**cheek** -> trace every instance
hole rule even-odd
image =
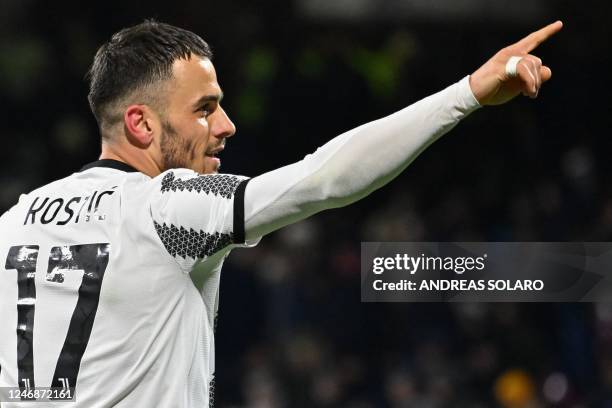
[[[204,118],[197,119],[197,124],[194,130],[195,134],[194,136],[197,140],[199,145],[204,144],[206,148],[210,140],[210,129],[208,121]]]
[[[209,126],[208,122],[206,118],[198,118],[197,121],[201,131],[202,130],[208,131],[209,127]]]

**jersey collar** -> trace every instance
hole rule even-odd
[[[85,165],[78,171],[84,171],[92,168],[99,167],[110,168],[126,172],[137,172],[138,170],[127,164],[123,162],[111,159],[103,159]]]

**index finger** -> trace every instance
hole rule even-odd
[[[521,52],[528,53],[532,51],[542,43],[559,31],[560,31],[564,24],[559,20],[542,28],[541,29],[530,34],[514,44],[513,48],[514,47],[518,48]]]

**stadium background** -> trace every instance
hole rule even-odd
[[[98,156],[97,128],[86,103],[87,87],[83,77],[98,46],[117,30],[149,16],[196,31],[212,45],[226,109],[239,129],[222,156],[224,172],[253,176],[297,160],[340,132],[389,113],[438,90],[473,71],[502,46],[559,17],[566,23],[563,31],[536,53],[553,67],[554,77],[535,102],[522,97],[507,106],[482,109],[429,149],[396,181],[353,206],[325,213],[266,237],[256,249],[234,251],[223,272],[217,343],[217,407],[560,407],[612,407],[612,304],[361,304],[359,298],[359,252],[361,240],[502,241],[609,241],[612,237],[612,204],[608,128],[610,116],[610,6],[607,2],[468,0],[351,0],[121,2],[48,2],[28,0],[2,0],[0,18],[0,85],[3,147],[0,151],[0,213],[10,207],[22,192],[67,175]]]

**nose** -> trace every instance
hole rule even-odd
[[[236,128],[234,124],[230,119],[226,112],[219,106],[215,112],[215,118],[211,128],[213,136],[219,139],[229,138],[235,134]]]

